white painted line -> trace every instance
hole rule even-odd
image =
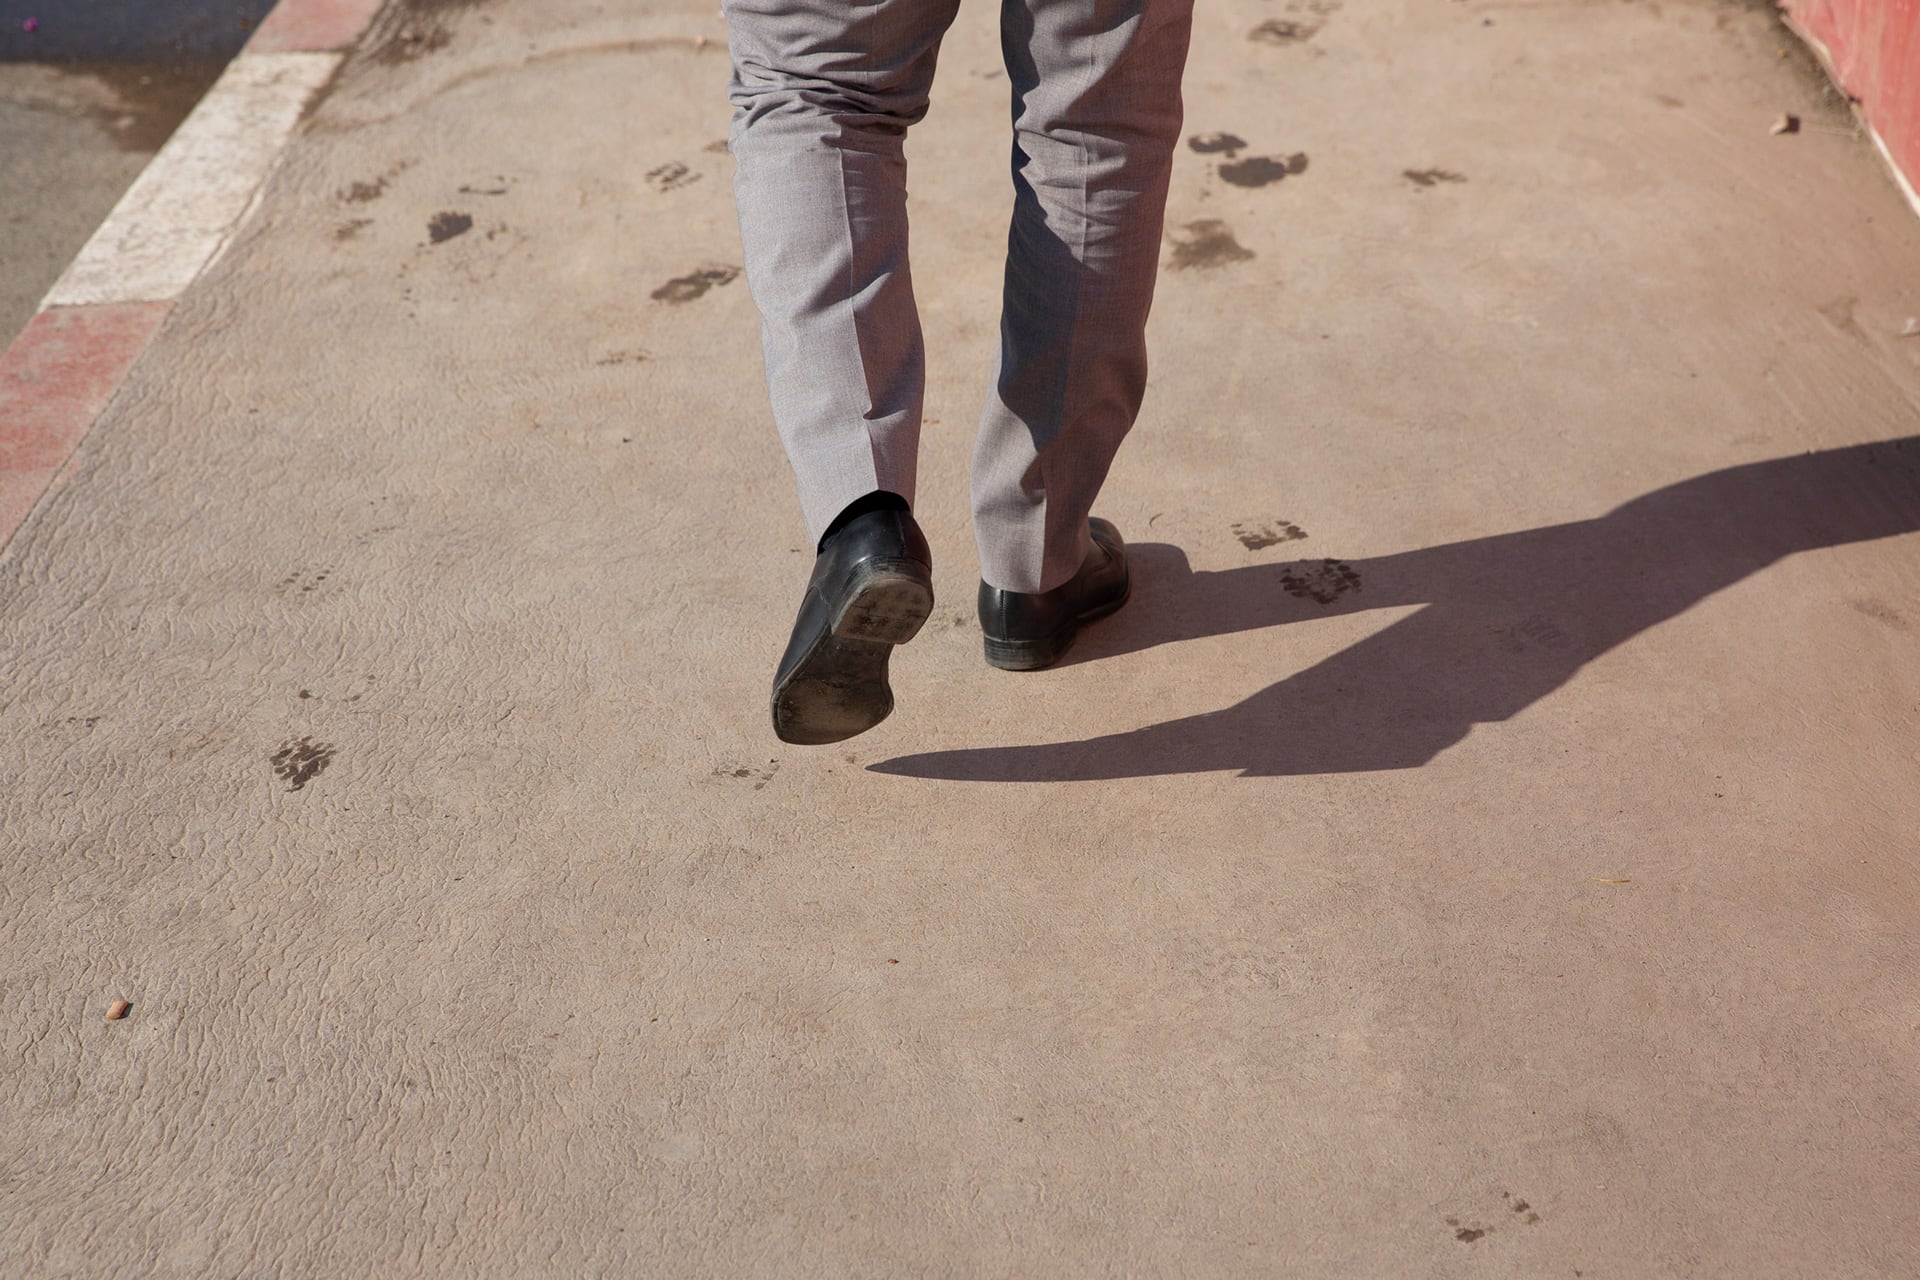
[[[1896,184],[1901,189],[1914,213],[1920,217],[1920,193],[1908,179],[1888,145],[1877,130],[1869,124],[1866,131],[1890,170]]]
[[[243,54],[236,58],[123,197],[42,302],[45,307],[174,300],[221,251],[276,161],[312,94],[327,81],[343,56],[338,53]]]

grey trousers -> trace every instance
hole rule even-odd
[[[1007,251],[998,365],[972,456],[972,507],[983,580],[1022,593],[1049,590],[1073,576],[1089,549],[1087,518],[1113,457],[1141,408],[1147,370],[1144,329],[1155,283],[1170,166],[1182,119],[1180,83],[1189,41],[1193,0],[1002,0],[1001,41],[1012,92],[1014,206]],[[731,35],[735,189],[749,284],[762,318],[765,365],[774,416],[797,478],[805,518],[815,539],[849,502],[878,489],[913,499],[926,365],[908,261],[904,133],[925,115],[940,42],[959,0],[725,0]]]

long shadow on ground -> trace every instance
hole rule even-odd
[[[1504,720],[1565,683],[1587,662],[1713,594],[1795,552],[1898,535],[1920,529],[1920,435],[1728,468],[1654,491],[1598,518],[1353,562],[1302,561],[1196,574],[1177,548],[1158,543],[1135,546],[1136,600],[1081,643],[1106,654],[1380,607],[1426,606],[1359,643],[1230,707],[1085,741],[950,751],[899,757],[870,766],[876,772],[923,778],[980,781],[1066,781],[1227,770],[1258,777],[1415,768],[1466,736],[1475,723]],[[1759,642],[1726,654],[1729,662],[1763,661]],[[1885,603],[1869,606],[1897,619]]]

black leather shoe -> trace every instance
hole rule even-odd
[[[988,586],[983,580],[979,590],[978,612],[985,639],[985,658],[990,665],[1005,670],[1037,670],[1054,664],[1069,650],[1083,624],[1111,615],[1126,603],[1131,589],[1124,542],[1117,528],[1106,520],[1094,518],[1089,521],[1093,545],[1077,574],[1063,586],[1044,593],[1018,593]]]
[[[878,510],[858,516],[829,538],[817,558],[787,649],[777,668],[771,702],[774,731],[783,742],[805,745],[827,744],[855,736],[883,721],[894,707],[887,671],[892,647],[914,638],[933,607],[929,545],[908,511]]]

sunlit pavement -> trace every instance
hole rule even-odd
[[[388,11],[313,104],[239,235],[189,288],[0,559],[0,1060],[5,1255],[28,1275],[693,1275],[1910,1276],[1920,1269],[1916,831],[1920,821],[1920,348],[1920,223],[1771,18],[1744,5],[1513,6],[1486,0],[1223,0],[1200,14],[1153,333],[1154,386],[1101,505],[1136,545],[1136,597],[1052,672],[1012,677],[981,661],[963,481],[993,349],[1009,143],[993,6],[970,6],[945,46],[933,113],[911,140],[915,262],[932,372],[918,508],[936,554],[936,618],[895,660],[895,717],[839,748],[784,748],[767,727],[766,688],[811,559],[768,414],[728,185],[725,28],[712,8],[495,0]]]

